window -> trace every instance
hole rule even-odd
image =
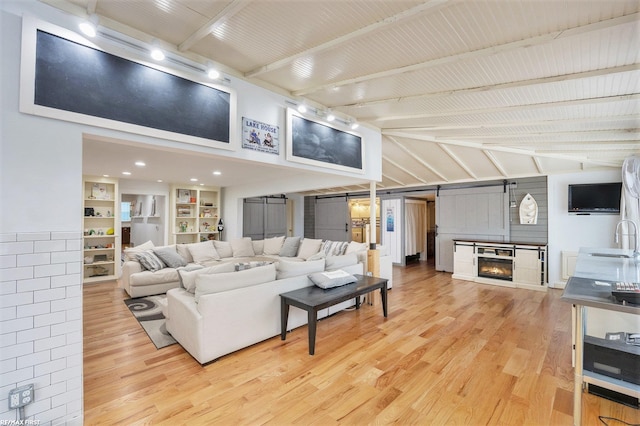
[[[122,202],[121,205],[121,221],[124,222],[129,222],[131,219],[131,214],[130,212],[131,206],[130,202]]]

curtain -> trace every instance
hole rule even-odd
[[[405,200],[405,224],[406,228],[405,239],[405,256],[411,256],[420,253],[424,253],[426,256],[426,236],[427,232],[426,225],[426,203],[422,201]]]
[[[640,227],[640,156],[634,155],[627,158],[623,164],[622,175],[623,182],[621,198],[621,219],[625,219],[632,220],[636,225]],[[639,235],[633,235],[634,230],[627,222],[620,225],[621,231],[620,248],[634,248],[636,243],[636,239],[640,237]]]

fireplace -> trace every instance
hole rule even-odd
[[[478,256],[478,276],[480,277],[496,279],[508,281],[512,281],[513,277],[513,260],[509,258],[486,257]]]

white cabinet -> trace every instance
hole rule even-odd
[[[539,260],[539,250],[516,248],[513,269],[513,280],[517,283],[531,285],[541,285],[541,264]]]
[[[95,177],[84,177],[83,183],[83,283],[90,283],[117,279],[120,272],[119,254],[120,250],[120,223],[118,195],[118,184],[117,180]]]
[[[171,192],[171,219],[173,243],[191,243],[215,239],[219,239],[219,233],[217,227],[220,216],[220,192],[218,187],[212,187],[182,185],[184,186],[173,186]]]
[[[453,278],[462,279],[473,279],[477,274],[475,259],[475,246],[467,244],[455,242],[454,247],[454,272],[452,276]]]

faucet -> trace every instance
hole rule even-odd
[[[640,246],[639,242],[638,225],[632,220],[628,219],[624,219],[619,221],[616,227],[615,234],[615,242],[619,244],[619,235],[620,237],[619,231],[620,225],[627,222],[633,225],[634,231],[635,249],[634,247],[633,256],[636,257],[640,257]]]

